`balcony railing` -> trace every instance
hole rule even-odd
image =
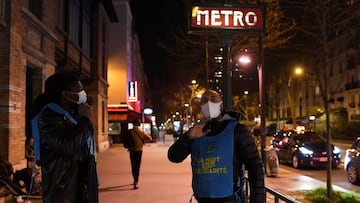
[[[345,90],[349,90],[353,89],[360,88],[360,81],[355,81],[357,82],[353,82],[347,83],[345,85]]]

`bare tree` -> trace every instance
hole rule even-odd
[[[173,85],[183,86],[189,84],[184,82],[190,76],[199,80],[201,85],[207,87],[208,74],[213,72],[219,67],[217,62],[214,57],[208,57],[218,54],[220,49],[223,45],[222,37],[220,33],[215,32],[191,34],[190,35],[188,27],[178,26],[175,32],[171,32],[165,37],[159,38],[158,43],[162,50],[169,55],[169,60],[178,61],[182,63],[182,67],[183,74],[178,76],[179,82]],[[230,3],[255,4],[261,2],[267,4],[266,11],[266,33],[263,34],[263,46],[266,50],[284,45],[287,41],[294,37],[294,33],[295,23],[293,19],[290,19],[285,16],[280,5],[280,0],[266,0],[262,1],[256,0],[248,0],[244,1],[238,0]],[[258,53],[258,36],[251,34],[246,34],[239,32],[234,32],[232,37],[233,41],[231,48],[231,52],[233,56],[245,49],[249,50],[254,53]],[[207,1],[197,1],[201,3],[220,3],[224,4],[224,0],[213,1],[209,0]],[[187,6],[190,1],[184,0],[184,4]],[[200,78],[204,79],[201,84]]]
[[[329,89],[329,77],[331,73],[332,64],[335,59],[336,55],[331,52],[331,47],[334,42],[337,46],[343,43],[347,43],[351,35],[349,34],[355,18],[359,16],[359,1],[327,0],[309,1],[291,0],[287,2],[294,9],[298,9],[302,15],[298,24],[298,31],[303,37],[301,42],[295,47],[307,54],[309,61],[308,66],[313,68],[307,70],[311,70],[319,86],[326,116],[326,126],[325,133],[327,140],[327,154],[328,158],[327,171],[327,194],[329,198],[332,192],[331,175],[331,170],[332,166],[331,161],[331,139],[330,122],[329,101],[333,93],[336,92],[336,87],[333,89]],[[338,42],[341,38],[341,43]]]
[[[267,106],[270,112],[274,111],[275,112],[276,124],[276,129],[280,129],[281,105],[282,98],[284,90],[287,85],[287,76],[285,72],[283,71],[276,72],[277,74],[268,75],[270,76],[268,77],[273,77],[269,79],[269,83],[266,92],[268,102]]]
[[[258,98],[259,98],[257,93],[253,94],[245,94],[241,96],[235,95],[233,98],[233,104],[234,102],[233,109],[238,112],[239,112],[245,124],[246,124],[250,127],[255,124],[251,121],[254,121],[254,118],[258,116],[259,112],[258,103],[259,103]]]

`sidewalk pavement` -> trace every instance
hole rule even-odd
[[[189,202],[192,193],[191,186],[191,177],[190,156],[181,163],[172,163],[167,160],[167,150],[171,142],[159,142],[155,143],[146,144],[144,148],[140,173],[139,190],[133,190],[132,185],[132,180],[129,155],[125,148],[120,144],[111,145],[111,148],[98,154],[98,169],[100,180],[99,198],[101,203],[115,203],[119,202],[126,203],[146,203],[150,202],[175,203],[184,203]],[[265,182],[266,186],[275,190],[285,195],[291,196],[299,201],[303,197],[295,197],[296,191],[303,190],[310,190],[321,186],[326,187],[326,183],[314,179],[307,176],[299,175],[285,169],[280,168],[277,177],[266,177]],[[267,193],[267,202],[274,202],[273,197]],[[335,187],[336,190],[346,190]]]
[[[140,172],[139,189],[133,190],[131,170],[129,154],[122,144],[115,144],[105,151],[98,153],[97,160],[97,166],[100,180],[99,197],[100,203],[151,203],[155,202],[168,203],[188,203],[192,195],[191,182],[191,175],[190,156],[181,163],[171,163],[167,158],[167,151],[169,146],[174,142],[171,138],[157,143],[149,143],[144,146],[141,169]],[[265,181],[266,187],[275,190],[280,193],[301,202],[303,195],[297,191],[309,190],[320,187],[326,187],[326,183],[317,180],[307,176],[300,175],[291,171],[280,167],[276,177],[265,177]],[[267,192],[267,203],[274,203],[274,197]],[[334,190],[350,192],[335,185]],[[43,202],[40,200],[31,200],[31,203],[38,203]],[[0,198],[0,203],[4,201]]]

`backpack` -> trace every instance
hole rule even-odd
[[[125,134],[122,136],[122,140],[123,146],[127,149],[133,148],[135,145],[134,136],[133,138],[132,132],[131,134],[132,129],[128,130],[127,130]]]

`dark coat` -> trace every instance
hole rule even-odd
[[[55,112],[49,109],[45,109],[41,114],[39,120],[40,147],[42,178],[42,194],[44,203],[98,203],[98,185],[96,169],[95,158],[90,152],[87,142],[88,138],[93,138],[94,129],[91,122],[88,118],[82,117],[78,118],[74,117],[78,122],[77,126],[73,124],[62,115]]]
[[[248,172],[248,178],[250,186],[250,203],[261,203],[265,202],[264,173],[264,167],[253,138],[249,130],[243,124],[237,124],[234,131],[235,140],[234,153],[234,184],[233,186],[235,192],[238,187],[238,177],[240,177],[240,182],[243,182],[244,176],[243,165]],[[188,138],[188,133],[185,133],[168,149],[168,159],[173,162],[178,163],[183,161],[191,152],[191,145],[192,141]],[[216,135],[225,129],[230,119],[238,119],[239,115],[234,112],[228,112],[223,114],[222,119],[214,119],[208,122],[204,127],[206,129],[211,129],[211,132],[205,136],[211,136]],[[228,198],[225,198],[224,201],[220,200],[217,202],[227,202]],[[208,202],[207,200],[203,200],[200,202]]]

